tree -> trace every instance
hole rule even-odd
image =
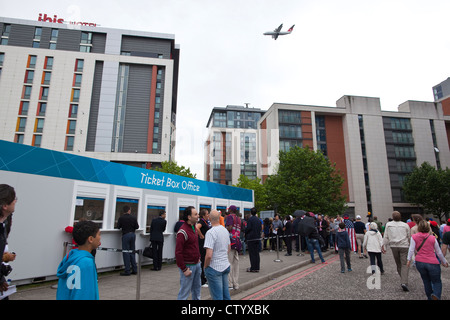
[[[435,215],[441,219],[445,216],[445,220],[447,220],[450,212],[450,171],[448,168],[444,170],[438,170],[427,162],[424,162],[420,167],[416,167],[405,179],[403,185],[403,192],[406,200],[414,205],[421,206],[424,208],[425,212]]]
[[[183,166],[178,166],[176,162],[174,161],[163,161],[161,164],[161,168],[158,167],[154,168],[150,168],[153,170],[168,173],[195,179],[197,174],[191,173],[190,168],[187,168]]]
[[[261,178],[251,179],[246,176],[241,174],[235,187],[245,188],[246,189],[250,189],[254,191],[254,202],[256,210],[259,212],[267,209],[268,205],[267,196],[265,185],[261,183]]]
[[[341,214],[345,211],[346,205],[346,197],[341,193],[344,180],[336,168],[323,154],[321,151],[314,151],[307,148],[300,148],[296,146],[285,152],[280,150],[279,157],[279,163],[275,174],[268,177],[265,183],[267,190],[268,200],[271,204],[272,208],[283,214],[291,214],[296,210],[302,210],[331,215]]]

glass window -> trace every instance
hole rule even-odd
[[[49,85],[50,83],[51,76],[51,72],[45,72],[44,71],[43,76],[42,84]]]
[[[56,42],[58,37],[59,31],[58,29],[52,29],[51,34],[50,42],[51,41],[52,41]]]
[[[35,68],[37,59],[37,56],[33,55],[30,55],[28,61],[27,69],[28,68]]]
[[[65,150],[68,151],[73,151],[74,141],[75,137],[73,136],[67,136],[66,139],[66,145]]]
[[[40,40],[42,35],[42,28],[40,27],[35,27],[34,39],[36,40]]]
[[[38,41],[33,41],[32,46],[34,48],[39,48],[40,46],[40,42]]]
[[[17,126],[16,131],[19,132],[23,132],[25,131],[26,121],[28,119],[24,118],[20,118],[22,117],[18,118]]]
[[[162,211],[166,211],[166,210],[165,206],[160,206],[148,205],[147,208],[147,212],[146,229],[146,233],[149,233],[152,220],[158,217],[160,212]]]
[[[20,107],[19,110],[19,114],[22,115],[26,115],[28,114],[29,106],[29,101],[21,101]]]
[[[47,107],[47,103],[43,102],[39,102],[38,105],[38,116],[45,116],[46,109]]]
[[[70,105],[69,116],[71,118],[76,118],[77,116],[78,109],[78,105],[76,104],[72,104]]]
[[[80,87],[81,85],[82,75],[80,74],[75,74],[74,77],[74,86],[76,87]]]
[[[35,132],[37,133],[41,133],[43,132],[44,120],[45,119],[39,118],[36,119],[36,123]]]
[[[44,69],[51,70],[53,66],[54,58],[52,57],[46,57]]]
[[[31,93],[31,91],[32,87],[30,86],[24,86],[23,99],[30,99]]]
[[[52,42],[50,42],[49,47],[49,49],[54,50],[56,49],[56,43]]]
[[[32,145],[36,147],[40,147],[41,145],[42,140],[42,136],[40,135],[34,135],[33,137],[33,141]]]
[[[5,54],[4,53],[0,53],[0,66],[3,66],[4,58]]]
[[[16,143],[23,144],[24,142],[24,134],[16,134],[15,141]]]
[[[34,75],[34,71],[31,70],[27,70],[25,76],[25,81],[23,82],[28,83],[32,83],[33,81]]]
[[[93,198],[77,196],[76,201],[75,213],[74,222],[78,222],[80,219],[84,219],[95,222],[102,229],[103,222],[105,199],[99,198]]]
[[[78,72],[82,72],[83,70],[84,64],[84,60],[80,59],[78,59],[76,60],[75,71]]]
[[[67,133],[70,134],[75,134],[76,126],[76,120],[69,120],[68,122],[68,126]]]
[[[91,52],[92,47],[89,45],[80,45],[80,52]]]
[[[46,100],[48,99],[49,89],[48,87],[42,87],[41,90],[41,95],[40,100]]]
[[[74,102],[78,102],[80,97],[80,90],[78,89],[73,89],[72,94],[72,100],[70,101]]]
[[[116,228],[119,217],[124,213],[124,207],[126,206],[130,207],[131,211],[131,215],[137,218],[138,218],[139,199],[119,198],[119,196],[116,200],[115,224]]]
[[[84,44],[91,44],[92,42],[92,32],[82,32],[81,35],[81,42],[79,43]]]

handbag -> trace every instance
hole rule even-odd
[[[143,253],[143,257],[144,256],[148,258],[153,259],[153,250],[151,242],[149,246],[144,248],[142,255]]]

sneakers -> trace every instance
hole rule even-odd
[[[403,291],[408,292],[409,292],[409,290],[406,284],[401,284],[401,286],[403,290]]]

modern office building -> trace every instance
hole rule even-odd
[[[219,107],[213,108],[207,124],[209,131],[207,140],[205,144],[205,180],[229,185],[237,183],[240,175],[242,174],[254,180],[257,175],[258,153],[258,148],[257,137],[258,133],[257,126],[258,121],[265,112],[258,108],[249,108],[249,107],[229,105],[225,107]]]
[[[0,139],[115,162],[147,168],[158,166],[161,162],[174,159],[179,53],[179,47],[175,42],[174,35],[148,32],[102,28],[93,23],[65,23],[63,19],[40,14],[35,21],[6,18],[0,18],[0,132]]]
[[[400,105],[397,112],[382,111],[379,98],[343,96],[334,107],[274,103],[261,118],[259,122],[259,141],[261,153],[261,163],[258,167],[258,175],[264,179],[273,172],[278,161],[278,152],[296,145],[322,151],[340,171],[345,180],[343,191],[348,200],[348,212],[354,216],[358,214],[365,217],[370,211],[382,221],[387,221],[394,209],[407,216],[420,210],[405,202],[401,189],[404,178],[415,166],[419,166],[426,161],[437,168],[450,168],[450,153],[449,149],[450,133],[450,99],[433,102],[408,101]]]

